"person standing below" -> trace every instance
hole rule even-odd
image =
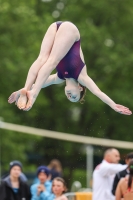
[[[31,200],[45,200],[47,196],[48,197],[50,195],[51,191],[52,184],[49,180],[48,182],[48,177],[50,173],[49,169],[45,166],[39,166],[37,170],[37,176],[39,180],[39,181],[31,186],[31,192],[32,196]]]
[[[132,160],[129,165],[128,167],[129,171],[129,175],[128,175],[124,178],[121,179],[118,184],[115,195],[116,195],[116,196],[115,200],[122,200],[120,199],[127,200],[133,200],[133,160]]]
[[[31,198],[30,188],[27,184],[27,183],[23,181],[19,178],[22,171],[22,164],[18,161],[12,161],[10,164],[10,171],[9,176],[5,178],[5,179],[1,181],[0,188],[0,200],[30,200]]]
[[[121,171],[116,174],[114,180],[112,190],[113,195],[115,195],[116,189],[119,182],[121,178],[122,178],[129,174],[129,169],[127,166],[127,168]],[[133,158],[133,152],[132,152],[128,154],[127,155],[125,161],[125,162],[128,166],[130,162]]]
[[[49,179],[52,181],[54,178],[58,177],[62,177],[62,167],[61,162],[57,159],[52,159],[47,167],[50,169],[50,175]]]
[[[28,180],[26,176],[22,171],[19,178],[21,178],[19,179],[25,182],[28,182]],[[3,180],[7,178],[9,176],[9,172],[8,172],[6,173],[2,176],[2,178]],[[20,161],[16,161],[19,162],[20,165],[22,165]],[[11,163],[13,162],[15,161],[11,161]]]
[[[93,173],[93,200],[113,200],[114,198],[114,197],[111,193],[112,186],[113,180],[114,175],[118,172],[125,169],[128,166],[126,165],[118,164],[118,163],[120,159],[120,155],[118,150],[114,148],[110,148],[105,151],[103,160],[95,169]]]
[[[66,184],[64,179],[60,177],[57,177],[53,179],[52,184],[52,194],[51,194],[44,200],[68,200],[66,196],[64,194],[67,190]]]

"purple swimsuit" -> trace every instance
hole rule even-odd
[[[59,63],[56,68],[58,77],[61,79],[69,78],[73,78],[77,80],[80,73],[82,69],[85,65],[81,59],[80,56],[80,40],[76,42],[75,42],[66,55]],[[60,22],[56,22],[57,26],[57,31],[58,29],[63,22],[59,21]]]

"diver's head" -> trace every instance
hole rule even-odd
[[[77,84],[66,85],[65,90],[65,94],[67,97],[69,101],[74,102],[78,102],[82,103],[84,102],[84,98],[86,91],[86,87],[85,87],[81,85],[77,82]]]

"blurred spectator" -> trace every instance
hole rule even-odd
[[[50,172],[48,178],[49,181],[51,181],[56,177],[62,177],[62,167],[61,162],[57,159],[52,159],[48,165],[49,166],[47,166]],[[38,177],[36,177],[33,182],[34,183],[38,183],[39,181]]]
[[[68,200],[66,196],[64,194],[67,190],[66,184],[63,178],[59,177],[57,177],[53,179],[52,186],[52,194],[47,197],[46,200]]]
[[[93,200],[113,200],[114,198],[114,197],[111,192],[114,175],[118,172],[126,168],[127,166],[128,165],[124,165],[118,164],[118,163],[120,159],[120,155],[117,149],[111,148],[110,148],[104,152],[104,158],[101,164],[98,165],[95,169],[93,173]]]
[[[17,161],[12,161],[10,164],[10,170],[9,176],[5,178],[5,179],[1,181],[0,188],[0,200],[18,200],[23,199],[30,200],[31,198],[30,188],[29,187],[26,182],[23,181],[19,178],[21,173],[22,173],[22,166],[21,162]]]
[[[26,176],[22,171],[19,178],[20,178],[20,180],[27,182],[28,180]],[[2,177],[2,179],[4,179],[9,176],[9,172],[5,173]],[[16,160],[18,162],[22,165],[22,163],[21,162]],[[11,161],[11,163],[13,162],[15,161]]]
[[[128,167],[129,171],[129,175],[128,175],[120,180],[117,187],[115,195],[116,195],[116,200],[122,200],[120,199],[127,200],[132,200],[133,198],[133,160],[131,161],[130,162]]]
[[[121,171],[116,174],[114,179],[112,191],[113,195],[115,195],[115,193],[118,183],[120,180],[120,179],[124,177],[128,174],[129,174],[129,169],[127,166],[127,168]],[[127,155],[125,161],[125,162],[128,166],[130,162],[133,158],[133,152],[132,152],[128,154]]]
[[[50,175],[49,179],[52,180],[57,177],[62,177],[62,167],[61,162],[57,159],[52,159],[47,167],[50,169]]]
[[[31,188],[31,192],[32,196],[31,200],[45,200],[47,196],[48,197],[50,195],[51,191],[52,184],[51,182],[47,180],[50,173],[50,170],[45,166],[39,166],[37,170],[37,175],[39,182],[36,182],[38,183],[32,185]]]

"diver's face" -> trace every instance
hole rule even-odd
[[[72,102],[78,102],[80,98],[80,92],[81,92],[83,88],[77,85],[77,87],[73,86],[74,87],[70,87],[66,86],[65,89],[65,95],[67,96],[68,100],[70,100]]]

